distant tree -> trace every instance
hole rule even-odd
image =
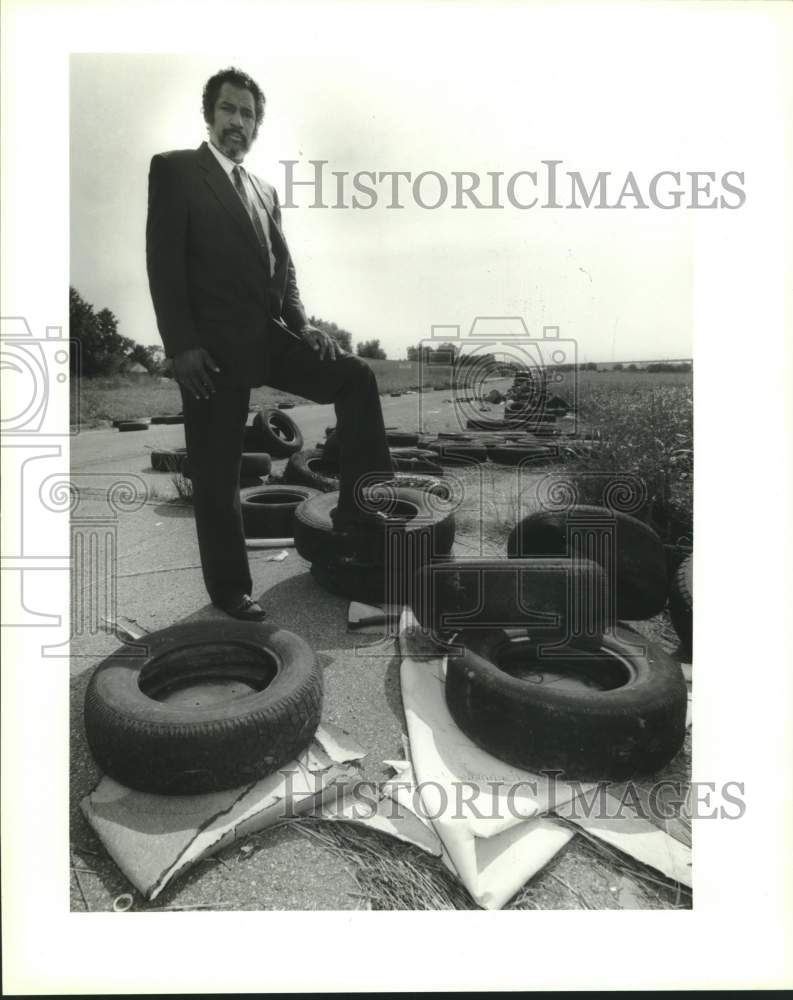
[[[80,371],[76,372],[77,356],[73,351],[72,362],[72,374],[81,374],[87,376],[112,374],[120,369],[129,353],[136,346],[134,341],[122,336],[118,332],[118,320],[111,310],[104,308],[95,314],[93,306],[86,302],[74,288],[70,288],[70,337],[80,343]]]
[[[613,365],[612,370],[615,371],[622,371],[623,369],[623,364],[621,363],[617,363]]]
[[[688,362],[681,363],[669,362],[654,362],[647,365],[646,371],[651,373],[664,372],[683,372],[690,373],[692,370],[692,365]]]
[[[632,363],[628,365],[626,370],[634,372],[638,370],[636,363]]]
[[[443,342],[433,346],[421,343],[407,348],[407,360],[439,365],[453,365],[457,359],[460,349],[459,345],[452,342]]]
[[[374,339],[369,341],[365,341],[358,344],[356,349],[359,357],[365,358],[385,360],[387,357],[386,352],[381,348],[379,339]]]
[[[139,363],[143,365],[151,375],[159,375],[163,373],[165,360],[163,347],[156,345],[146,345],[136,344],[127,356],[130,363]]]
[[[308,317],[311,324],[329,335],[341,345],[342,349],[348,352],[352,352],[352,338],[350,332],[339,327],[336,323],[313,316]]]

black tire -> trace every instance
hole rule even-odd
[[[336,596],[369,604],[381,604],[387,601],[402,604],[407,603],[408,590],[405,575],[390,569],[391,581],[387,581],[387,571],[385,566],[374,566],[351,560],[343,564],[336,563],[327,565],[314,562],[311,567],[311,575],[323,589]]]
[[[420,436],[418,432],[407,432],[395,430],[386,430],[386,438],[389,446],[394,447],[405,446],[414,447],[418,445]]]
[[[546,403],[544,408],[546,412],[553,413],[558,416],[565,416],[571,409],[570,404],[560,396],[554,395],[549,398]]]
[[[331,492],[339,490],[338,463],[326,457],[324,450],[313,449],[302,451],[290,456],[283,473],[283,482],[288,484],[305,485],[322,492]]]
[[[393,397],[400,397],[402,393],[400,392],[390,392],[390,396]]]
[[[603,507],[580,505],[565,511],[543,511],[529,515],[515,526],[509,536],[507,547],[509,557],[568,556],[568,520],[579,521],[586,532],[600,527],[605,532],[613,524],[616,537],[616,557],[609,581],[616,603],[616,618],[628,620],[642,620],[658,614],[666,604],[667,584],[665,552],[661,540],[651,528],[637,519],[621,512],[613,512]],[[596,545],[598,561],[609,557],[601,545]]]
[[[338,505],[338,493],[326,493],[312,498],[298,508],[295,514],[294,540],[297,552],[309,562],[331,567],[349,556],[373,566],[386,564],[386,541],[391,532],[381,528],[335,531],[331,518],[331,512]],[[400,525],[399,534],[406,536],[405,548],[411,553],[420,553],[428,557],[450,553],[454,540],[455,526],[454,515],[443,500],[424,491],[408,489],[392,483],[387,484],[387,495],[395,501],[394,523]]]
[[[477,418],[469,418],[466,422],[467,428],[472,429],[496,431],[513,431],[517,428],[525,428],[536,424],[553,423],[556,418],[549,414],[532,414],[530,418],[516,415],[504,419],[488,420]]]
[[[317,495],[316,491],[306,486],[293,484],[287,485],[271,484],[254,486],[240,491],[240,500],[244,533],[247,538],[290,538],[294,536],[295,522],[295,512],[304,501]]]
[[[148,422],[138,421],[123,421],[118,424],[117,428],[119,432],[127,432],[148,430],[149,426]]]
[[[153,416],[150,421],[152,425],[176,425],[184,423],[184,416],[181,414],[177,415],[163,415]]]
[[[271,470],[271,458],[269,454],[260,452],[243,452],[241,462],[241,470],[240,474],[241,478],[260,477],[268,475]]]
[[[569,656],[537,656],[538,641],[528,629],[462,630],[453,640],[465,647],[464,655],[448,657],[445,692],[447,704],[456,723],[471,740],[503,761],[531,771],[560,772],[569,780],[593,781],[620,780],[658,772],[683,746],[687,703],[686,685],[680,667],[665,652],[631,630],[620,628],[597,643],[569,643]]]
[[[100,663],[90,681],[85,696],[84,717],[88,745],[101,770],[127,787],[158,794],[193,795],[252,783],[294,759],[310,742],[321,719],[322,675],[313,651],[301,637],[271,624],[213,620],[174,626],[146,636],[148,655],[135,659],[124,647]],[[217,701],[221,683],[229,686],[227,699]]]
[[[544,445],[516,444],[512,445],[487,445],[487,456],[492,462],[505,465],[512,465],[525,464],[538,465],[559,460],[559,456],[556,448]]]
[[[437,454],[439,464],[475,464],[487,461],[487,449],[482,445],[445,439],[427,442],[427,449]]]
[[[540,637],[555,639],[568,634],[585,633],[592,637],[600,637],[608,624],[605,620],[606,605],[603,599],[606,583],[604,569],[596,562],[551,557],[531,559],[436,559],[420,568],[415,574],[410,596],[411,605],[418,622],[436,633],[462,629],[519,626],[530,628]]]
[[[297,425],[291,418],[276,407],[269,407],[254,415],[253,425],[259,432],[265,450],[274,458],[287,457],[303,449],[303,436]]]
[[[450,500],[453,494],[450,486],[443,481],[443,469],[438,473],[426,474],[409,471],[403,472],[397,471],[394,476],[397,485],[403,488],[423,490],[430,492],[445,500]]]
[[[186,448],[175,448],[171,450],[152,450],[151,455],[151,466],[154,471],[177,473],[181,472],[187,456]]]
[[[681,645],[684,652],[690,655],[692,651],[693,633],[693,557],[691,554],[681,562],[672,580],[669,595],[669,610],[672,623],[681,641]]]

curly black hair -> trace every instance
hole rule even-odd
[[[202,97],[202,107],[204,119],[207,124],[211,124],[219,93],[224,83],[229,83],[238,88],[250,91],[254,99],[257,132],[264,117],[265,103],[265,95],[257,83],[246,73],[235,67],[229,67],[213,75],[205,84]]]

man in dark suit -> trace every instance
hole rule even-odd
[[[243,438],[251,387],[267,384],[323,403],[334,402],[337,417],[341,492],[334,526],[377,529],[382,517],[362,510],[356,499],[355,483],[373,475],[388,479],[392,472],[375,375],[364,361],[342,350],[334,340],[308,323],[296,282],[295,269],[282,231],[280,209],[275,189],[241,167],[263,121],[265,98],[257,83],[233,67],[210,78],[203,92],[203,112],[209,139],[196,150],[178,150],[155,155],[151,161],[146,244],[149,284],[160,333],[182,395],[187,451],[190,460],[196,523],[204,579],[211,601],[238,619],[260,620],[266,613],[251,597],[252,585],[240,513],[239,480]]]

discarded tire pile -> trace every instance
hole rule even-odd
[[[408,603],[414,571],[435,557],[446,555],[452,550],[455,529],[454,516],[449,504],[427,490],[407,488],[394,479],[386,484],[370,488],[366,493],[372,509],[381,509],[388,519],[384,526],[335,529],[331,515],[338,503],[338,493],[323,493],[308,500],[295,511],[295,545],[299,554],[311,564],[311,571],[321,586],[333,593],[352,599],[372,603]]]
[[[686,685],[679,666],[664,651],[621,622],[649,618],[664,609],[668,591],[665,548],[654,531],[638,519],[602,507],[576,506],[562,512],[540,511],[521,520],[509,534],[507,560],[436,559],[416,572],[410,602],[418,621],[448,645],[445,693],[449,711],[460,729],[475,743],[509,764],[535,771],[556,771],[575,781],[620,780],[657,771],[673,758],[683,744],[687,703]],[[682,563],[673,588],[684,632],[690,600],[690,563]]]

